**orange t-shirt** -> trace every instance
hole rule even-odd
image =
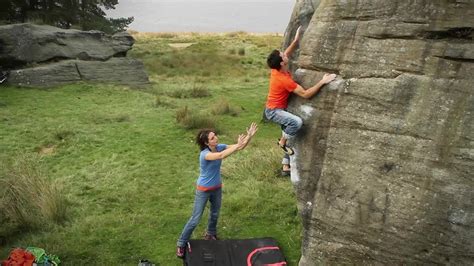
[[[272,69],[271,72],[268,97],[267,98],[266,107],[272,109],[278,108],[283,109],[287,108],[288,104],[288,100],[289,94],[295,90],[298,84],[294,81],[289,73],[282,73],[276,69]]]

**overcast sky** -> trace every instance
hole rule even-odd
[[[154,3],[155,2],[269,2],[267,3],[276,2],[288,2],[288,3],[292,2],[296,2],[296,0],[119,0],[119,4],[133,3],[148,2]]]
[[[296,0],[119,0],[119,3],[114,10],[106,10],[107,16],[115,18],[120,17],[134,17],[134,22],[130,24],[129,29],[145,32],[225,32],[238,31],[276,33],[283,33],[286,28]]]

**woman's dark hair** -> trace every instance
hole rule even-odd
[[[283,60],[283,59],[280,54],[280,51],[278,50],[273,50],[269,55],[267,58],[267,65],[272,69],[280,70],[281,68],[281,63]]]
[[[209,133],[214,132],[214,133],[216,132],[212,129],[203,129],[199,131],[196,137],[196,144],[198,144],[200,148],[201,151],[207,148],[208,148],[207,144],[209,140],[208,139]]]

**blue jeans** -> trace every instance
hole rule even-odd
[[[196,190],[195,195],[194,207],[192,213],[191,217],[186,224],[177,243],[177,246],[182,247],[186,245],[190,238],[194,230],[198,224],[204,211],[207,201],[211,202],[207,231],[208,234],[215,235],[217,234],[217,223],[221,206],[222,196],[222,189],[218,187],[218,189],[210,191],[204,191]]]
[[[302,126],[303,122],[301,118],[282,109],[273,109],[265,108],[265,116],[270,120],[278,124],[282,125],[283,135],[286,139],[290,139],[294,137]]]

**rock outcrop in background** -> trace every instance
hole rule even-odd
[[[99,31],[89,31],[67,30],[45,25],[37,25],[25,23],[0,26],[0,65],[3,70],[10,69],[10,75],[7,84],[34,87],[43,87],[59,85],[83,80],[130,85],[144,85],[148,83],[148,77],[141,62],[137,60],[126,57],[127,51],[131,49],[134,42],[133,37],[126,32],[118,33],[111,36]]]
[[[284,45],[290,42],[298,25],[303,24],[305,31],[292,65],[295,79],[306,88],[319,80],[324,72],[338,73],[338,79],[324,88],[317,96],[310,100],[295,98],[290,101],[290,110],[304,118],[305,125],[295,145],[296,153],[292,158],[292,180],[295,186],[304,226],[301,265],[355,264],[360,265],[440,264],[459,265],[474,265],[474,259],[474,31],[474,1],[465,0],[415,1],[366,0],[362,1],[298,0],[287,31]]]

